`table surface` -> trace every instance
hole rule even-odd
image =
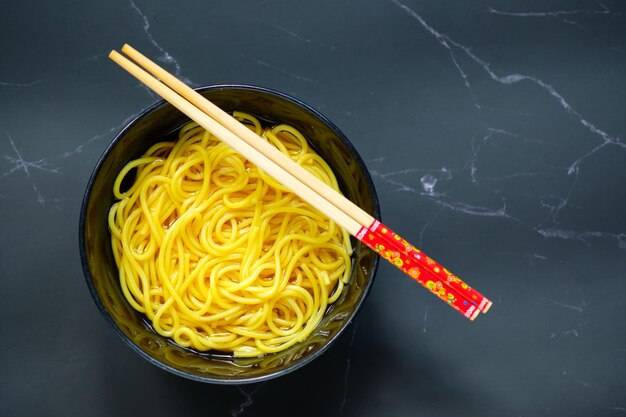
[[[403,0],[345,1],[173,2],[140,0],[35,2],[26,0],[5,3],[0,21],[0,199],[2,235],[0,242],[1,321],[0,416],[261,415],[292,416],[626,416],[626,175],[626,3],[618,1],[484,1],[478,2]],[[470,323],[387,263],[381,265],[372,291],[356,321],[326,354],[292,374],[257,385],[227,386],[204,384],[180,378],[149,364],[124,345],[100,315],[85,284],[78,253],[78,216],[87,181],[103,150],[129,118],[157,99],[106,58],[109,51],[128,42],[195,86],[224,83],[249,83],[277,89],[307,102],[334,121],[357,147],[372,175],[379,194],[384,222],[494,300],[491,312]]]

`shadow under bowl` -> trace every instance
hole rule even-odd
[[[170,138],[174,140],[176,131],[190,120],[168,103],[161,101],[142,112],[119,133],[106,150],[96,166],[87,186],[81,209],[79,231],[80,256],[87,284],[97,306],[115,331],[128,346],[149,362],[177,375],[202,382],[225,384],[238,384],[258,382],[284,375],[303,366],[322,354],[348,326],[362,306],[372,285],[378,265],[378,257],[368,248],[354,239],[353,267],[349,285],[345,286],[340,298],[330,306],[318,326],[307,339],[284,351],[255,358],[236,358],[222,352],[199,352],[179,346],[154,331],[143,314],[133,309],[125,298],[120,288],[118,271],[113,256],[107,220],[108,211],[114,202],[112,191],[115,178],[127,162],[140,156],[154,143]],[[296,99],[270,89],[247,85],[215,85],[196,90],[228,113],[236,110],[251,113],[269,124],[286,123],[301,131],[320,155],[326,160],[335,173],[345,196],[376,218],[380,218],[378,198],[371,178],[360,156],[342,132],[325,117],[311,107]]]

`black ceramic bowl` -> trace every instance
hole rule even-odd
[[[257,382],[286,374],[303,366],[322,354],[347,327],[360,309],[371,287],[378,264],[378,258],[370,249],[354,241],[353,270],[350,280],[337,302],[331,305],[315,331],[304,341],[284,351],[257,358],[235,358],[223,353],[202,353],[180,347],[153,331],[142,314],[134,310],[125,299],[120,288],[117,270],[110,245],[110,236],[107,224],[107,214],[113,202],[112,190],[114,179],[127,162],[141,155],[154,143],[171,137],[189,119],[168,103],[159,102],[146,110],[126,126],[112,142],[99,161],[88,183],[81,210],[79,238],[81,259],[87,283],[97,306],[125,343],[146,360],[177,375],[204,382],[230,384]],[[219,85],[197,89],[201,94],[228,112],[238,110],[253,114],[269,123],[287,123],[300,130],[333,169],[346,196],[375,217],[379,218],[379,206],[373,183],[362,160],[350,142],[328,119],[301,101],[269,89],[244,85]]]

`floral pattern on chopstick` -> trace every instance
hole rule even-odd
[[[388,261],[410,276],[442,300],[465,316],[472,319],[476,317],[478,310],[476,303],[472,302],[449,286],[448,279],[438,274],[442,269],[436,262],[422,253],[408,242],[384,226],[373,228],[364,228],[356,235],[360,240]],[[452,280],[459,280],[454,275],[450,274]]]

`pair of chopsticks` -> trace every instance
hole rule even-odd
[[[259,167],[354,236],[414,279],[466,317],[473,321],[481,312],[486,313],[493,303],[439,264],[421,252],[352,202],[310,173],[238,121],[126,43],[121,51],[138,64],[115,51],[110,52],[110,58],[160,96],[207,130]]]

